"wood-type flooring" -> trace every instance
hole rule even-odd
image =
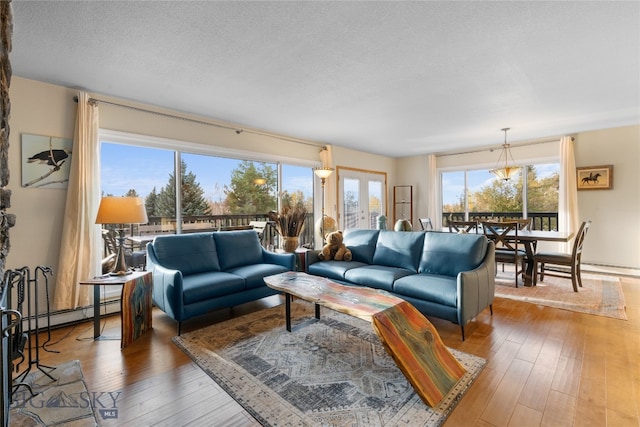
[[[621,277],[629,320],[624,321],[556,309],[503,299],[495,299],[493,317],[486,309],[466,329],[467,339],[462,343],[458,324],[430,318],[447,346],[487,358],[487,366],[445,423],[445,427],[460,426],[640,426],[640,278]],[[170,341],[176,333],[176,324],[159,310],[153,309],[153,330],[121,351],[119,340],[119,315],[109,316],[104,321],[104,335],[115,339],[94,341],[92,320],[54,330],[49,349],[58,350],[59,354],[40,351],[40,363],[52,366],[73,359],[80,360],[89,390],[99,397],[102,393],[121,393],[116,399],[117,417],[100,421],[103,426],[253,426],[260,425]],[[283,297],[275,296],[229,310],[223,310],[183,323],[183,333],[255,310],[282,303]],[[98,405],[109,406],[109,400],[98,398]]]

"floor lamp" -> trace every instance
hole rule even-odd
[[[325,232],[324,234],[325,226],[325,185],[326,179],[333,173],[333,168],[325,167],[321,167],[319,168],[315,168],[314,171],[315,175],[321,179],[322,196],[321,221],[321,236],[322,242],[324,245],[325,237]]]
[[[143,199],[138,197],[103,197],[101,200],[96,220],[96,224],[116,224],[124,227],[124,224],[136,224],[147,223],[148,221],[145,205]],[[129,274],[128,268],[125,261],[124,252],[125,232],[124,228],[119,228],[118,231],[118,241],[116,262],[110,275],[119,276]]]

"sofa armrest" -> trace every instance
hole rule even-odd
[[[271,252],[263,248],[262,249],[263,255],[263,259],[266,263],[280,265],[285,267],[291,271],[295,271],[295,254],[291,253],[283,253]]]
[[[321,251],[319,250],[310,250],[305,252],[305,272],[308,272],[308,267],[312,264],[321,261],[319,257],[319,255]]]
[[[485,256],[482,263],[476,269],[459,273],[457,279],[458,308],[458,322],[462,326],[475,317],[482,311],[493,303],[495,292],[495,243],[489,242]]]
[[[167,268],[159,264],[152,247],[148,247],[147,254],[147,270],[152,272],[153,278],[153,298],[154,304],[172,318],[178,321],[182,321],[184,312],[182,302],[183,294],[183,276],[181,271]]]

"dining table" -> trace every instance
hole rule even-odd
[[[534,278],[534,258],[537,242],[556,242],[560,243],[569,241],[574,237],[574,232],[568,231],[556,231],[534,230],[519,230],[517,233],[517,240],[523,243],[526,253],[526,267],[523,280],[525,286],[531,286],[535,285],[533,278]],[[512,232],[507,235],[507,238],[512,237],[515,241],[515,232]]]
[[[517,235],[518,241],[522,243],[525,249],[526,255],[526,263],[523,280],[524,286],[534,286],[534,257],[538,241],[562,243],[568,242],[574,237],[574,232],[568,231],[525,230],[518,230]],[[506,235],[515,241],[515,231]],[[441,230],[444,232],[450,232],[448,227]],[[482,230],[477,233],[482,235]]]

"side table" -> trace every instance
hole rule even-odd
[[[302,247],[300,247],[295,250],[296,262],[296,271],[301,272],[305,272],[306,270],[306,253],[310,250]]]
[[[90,285],[94,287],[94,340],[100,339],[100,286],[122,286],[120,305],[121,321],[121,349],[130,344],[152,327],[152,290],[153,286],[152,273],[148,271],[138,271],[122,276],[102,276],[95,278],[81,281],[79,285]]]

